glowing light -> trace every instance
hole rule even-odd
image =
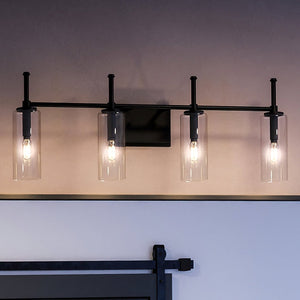
[[[22,145],[22,149],[23,159],[26,160],[30,160],[31,158],[32,150],[31,143],[30,139],[24,139]]]
[[[110,140],[108,146],[108,159],[110,162],[114,162],[116,159],[117,153],[115,145],[115,142],[112,140]]]
[[[272,164],[275,164],[279,162],[280,158],[280,151],[278,147],[278,144],[276,143],[271,143],[270,148],[270,160]]]
[[[192,141],[190,144],[190,158],[192,163],[196,163],[197,162],[199,157],[199,153],[197,141]]]

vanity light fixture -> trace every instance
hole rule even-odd
[[[113,180],[120,180],[125,178],[126,174],[126,170],[125,166],[126,162],[125,139],[125,116],[123,112],[115,108],[114,95],[114,74],[108,74],[109,82],[109,100],[108,107],[100,112],[98,115],[98,151],[99,149],[98,157],[98,177],[100,181]]]
[[[41,178],[41,146],[40,113],[36,107],[94,108],[103,109],[98,115],[98,176],[101,181],[125,179],[126,170],[126,146],[170,146],[170,110],[185,110],[180,119],[181,167],[181,179],[186,182],[206,180],[208,176],[207,147],[207,116],[205,112],[209,110],[232,111],[258,111],[265,112],[261,120],[261,181],[270,182],[287,180],[287,119],[283,112],[278,111],[278,107],[276,103],[276,78],[271,78],[271,106],[218,106],[196,105],[196,76],[191,76],[191,105],[145,104],[116,104],[114,100],[114,75],[109,73],[109,103],[30,102],[29,97],[29,72],[24,72],[24,100],[21,107],[15,110],[13,120],[13,141],[14,145],[13,166],[13,179],[18,180],[37,179]]]

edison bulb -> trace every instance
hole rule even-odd
[[[110,162],[114,162],[116,159],[117,154],[116,151],[115,142],[114,140],[110,140],[108,143],[108,159]]]
[[[23,159],[25,160],[29,160],[31,157],[32,151],[31,147],[32,148],[30,139],[24,139],[22,145],[22,149]]]
[[[192,163],[196,163],[199,157],[199,151],[197,141],[191,141],[190,146],[190,158]]]
[[[274,144],[274,142],[270,144],[270,160],[272,164],[275,164],[279,162],[280,158],[280,151],[277,143],[275,142]]]

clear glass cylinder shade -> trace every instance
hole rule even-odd
[[[13,114],[13,180],[26,180],[41,179],[41,139],[40,112],[36,110],[31,112],[31,128],[30,130],[31,134],[30,139],[23,139],[23,112],[18,112],[16,110]]]
[[[180,130],[181,152],[181,179],[186,182],[197,181],[202,181],[208,179],[208,163],[207,152],[208,154],[207,145],[207,116],[204,112],[203,114],[198,114],[198,137],[197,141],[191,141],[190,130],[190,115],[182,114],[180,120]]]
[[[271,143],[270,136],[270,117],[261,116],[261,180],[265,182],[270,182],[283,181],[288,179],[288,171],[287,134],[287,118],[284,114],[283,116],[278,116],[278,129],[277,131],[278,139],[277,143]]]
[[[102,112],[98,114],[98,152],[98,176],[99,180],[103,181],[107,181],[120,180],[125,179],[126,175],[126,158],[125,135],[125,115],[121,112],[116,112],[102,113]],[[111,137],[111,133],[109,133],[109,120],[112,116],[114,119],[113,124],[113,128],[114,138]]]

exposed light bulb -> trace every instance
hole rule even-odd
[[[25,160],[29,160],[31,159],[32,149],[31,143],[30,139],[24,139],[22,145],[22,149],[23,159]]]
[[[280,151],[277,143],[276,142],[272,142],[270,145],[270,160],[272,164],[275,164],[279,162],[280,158]]]
[[[196,163],[199,157],[199,153],[197,141],[191,141],[190,146],[190,158],[192,163]]]
[[[108,160],[112,162],[114,162],[116,159],[117,154],[116,152],[115,141],[113,140],[109,140],[108,145]]]

